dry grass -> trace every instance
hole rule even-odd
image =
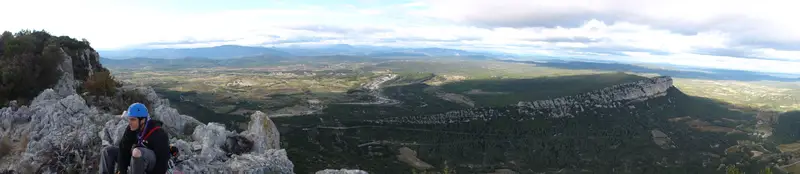
[[[6,137],[2,137],[4,138],[0,138],[0,159],[5,157],[6,156],[11,154],[14,148],[11,142],[10,138]]]
[[[778,149],[782,152],[794,152],[800,150],[800,143],[792,143],[788,144],[782,144],[778,146]]]
[[[716,99],[731,103],[737,106],[757,108],[766,110],[781,111],[797,110],[800,109],[800,86],[794,85],[788,82],[769,82],[765,81],[749,82],[722,80],[708,80],[692,79],[674,78],[676,86],[683,92],[690,95]]]
[[[681,122],[689,126],[693,129],[698,131],[709,132],[733,133],[743,133],[740,131],[732,128],[713,125],[707,122],[689,117],[690,116],[686,116],[684,117],[678,117],[669,119],[669,121],[674,122],[681,123]],[[731,122],[737,122],[737,120],[727,119],[723,119],[723,120]]]

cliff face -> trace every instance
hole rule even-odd
[[[673,86],[673,81],[671,77],[661,76],[635,82],[621,84],[585,93],[572,96],[561,97],[552,99],[527,102],[520,102],[516,105],[520,108],[521,112],[534,112],[545,109],[549,110],[550,117],[573,117],[571,113],[583,111],[587,108],[615,108],[624,106],[631,102],[641,101],[666,95],[668,89]]]
[[[72,50],[67,48],[62,47],[62,48],[58,50],[59,54],[64,59],[58,67],[58,69],[62,74],[62,75],[57,84],[55,84],[53,88],[59,95],[66,96],[68,95],[77,89],[79,85],[86,81],[89,77],[96,72],[103,71],[109,71],[101,65],[99,61],[99,57],[98,53],[91,49]]]
[[[581,94],[550,99],[546,100],[530,101],[523,101],[513,106],[505,107],[505,109],[515,110],[517,114],[530,116],[528,117],[514,118],[519,120],[534,119],[534,116],[544,116],[552,118],[567,117],[574,117],[574,114],[580,113],[592,108],[604,108],[633,107],[628,105],[633,102],[637,102],[666,95],[668,89],[674,85],[671,77],[661,76],[638,81],[630,83],[621,84]],[[496,109],[488,108],[475,108],[477,109],[460,110],[452,111],[440,114],[405,117],[398,117],[379,120],[366,121],[366,122],[392,124],[404,123],[415,124],[445,124],[459,122],[468,122],[474,120],[489,120],[501,117],[509,116],[510,112],[500,112]]]

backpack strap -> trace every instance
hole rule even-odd
[[[154,131],[155,133],[155,130],[160,129],[160,126],[155,126],[157,127],[152,128],[146,135],[142,137],[141,141],[143,141],[147,139]]]

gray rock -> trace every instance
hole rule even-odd
[[[67,96],[75,93],[77,83],[74,74],[73,61],[67,53],[63,49],[59,49],[60,54],[64,57],[63,62],[57,67],[62,74],[61,77],[53,89],[57,92],[56,93],[62,96]]]
[[[280,149],[280,136],[276,126],[267,115],[259,111],[258,111],[251,115],[251,119],[247,130],[241,134],[254,141],[254,152],[258,153],[262,153],[268,149]]]
[[[127,126],[127,122],[117,115],[99,113],[97,109],[88,107],[80,96],[75,94],[63,98],[52,89],[47,89],[33,100],[30,107],[24,106],[16,108],[8,107],[0,109],[0,118],[3,122],[2,128],[3,134],[15,137],[27,136],[30,140],[25,151],[15,158],[21,160],[0,162],[9,170],[20,171],[27,166],[33,166],[40,169],[36,173],[61,173],[68,170],[77,170],[73,166],[82,166],[78,173],[92,173],[97,171],[96,166],[91,166],[97,163],[100,148],[104,146],[115,145]],[[250,151],[228,157],[222,147],[226,144],[229,137],[246,137],[227,130],[223,125],[215,123],[206,124],[198,123],[191,137],[192,141],[173,139],[172,143],[182,151],[179,159],[184,161],[178,166],[188,173],[225,173],[229,171],[239,171],[239,173],[293,173],[293,165],[286,155],[285,150],[277,149],[266,149],[261,152]],[[268,136],[276,136],[277,132],[266,130],[262,134],[247,134],[255,139],[266,141]],[[175,114],[163,114],[162,118],[174,118],[179,121],[188,122],[197,121]],[[197,144],[202,147],[200,151],[193,151],[192,144]]]
[[[261,153],[257,153],[253,151],[239,155],[234,154],[229,158],[221,147],[227,143],[228,137],[235,137],[235,134],[225,129],[223,125],[216,123],[210,123],[207,125],[201,125],[196,128],[192,136],[202,146],[199,153],[195,152],[190,152],[193,147],[188,143],[184,141],[175,141],[174,144],[180,149],[182,154],[189,155],[181,158],[186,160],[178,165],[184,172],[193,173],[224,173],[232,171],[235,173],[293,173],[293,165],[286,155],[285,149],[268,149]]]
[[[663,132],[659,130],[655,129],[654,128],[651,132],[654,143],[658,145],[663,149],[668,149],[673,147],[671,139]]]
[[[235,136],[231,136],[227,137],[225,144],[222,146],[222,150],[226,152],[228,156],[235,155],[241,155],[244,153],[251,152],[253,149],[253,141],[243,136],[239,135],[233,135]]]
[[[21,122],[7,130],[13,132],[6,134],[21,137],[25,137],[29,140],[24,151],[18,161],[7,161],[15,164],[10,164],[10,169],[19,171],[26,165],[40,166],[40,172],[46,173],[66,170],[66,166],[88,164],[97,157],[94,149],[99,149],[101,144],[100,137],[95,134],[101,130],[104,124],[111,116],[97,112],[96,108],[89,108],[80,96],[73,94],[63,98],[52,89],[47,89],[34,99],[29,108],[22,107],[15,110],[7,108],[3,109],[0,119],[21,117],[30,118],[28,122]]]

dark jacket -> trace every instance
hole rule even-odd
[[[156,163],[151,174],[164,174],[168,171],[169,149],[169,139],[168,134],[164,131],[164,127],[156,130],[148,137],[143,142],[144,146],[154,152],[156,157]],[[132,149],[138,146],[137,139],[140,131],[132,131],[126,128],[124,134],[121,139],[119,145],[118,165],[118,171],[123,174],[126,174],[131,161],[132,153]],[[157,126],[162,126],[163,122],[156,120],[150,120],[147,127],[148,130],[143,133],[146,134],[152,130]]]

